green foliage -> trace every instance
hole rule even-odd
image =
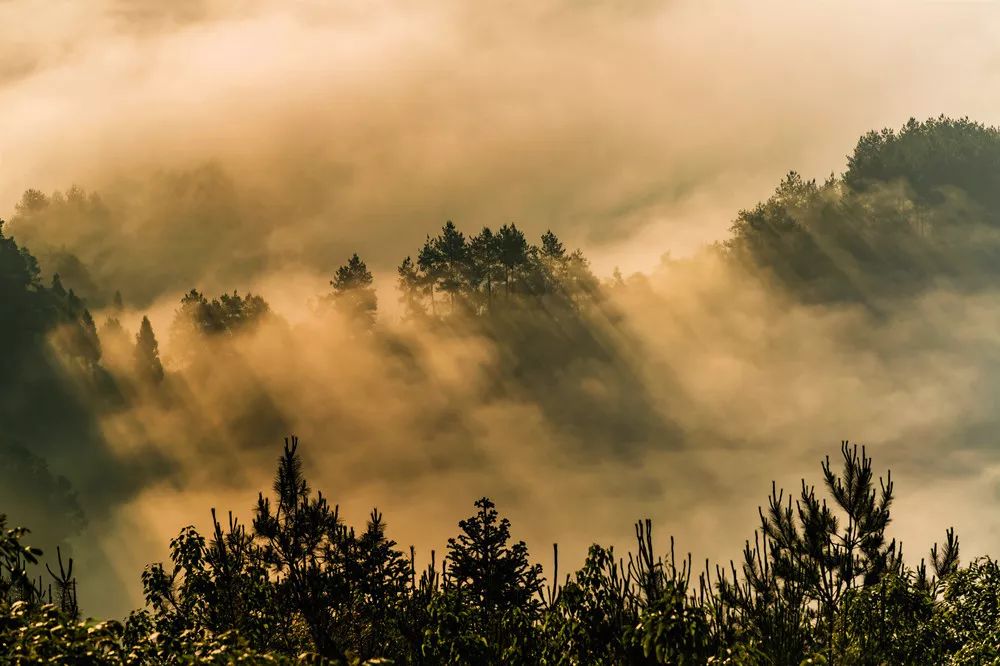
[[[912,118],[897,132],[887,129],[877,132],[870,132],[861,137],[853,153],[848,159],[848,169],[843,178],[845,183],[862,190],[897,180],[903,180],[920,200],[942,201],[948,187],[960,188],[994,215],[1000,200],[1000,131],[965,118],[952,119],[942,116],[919,122]]]
[[[420,656],[426,663],[439,664],[476,664],[497,663],[491,661],[491,651],[487,638],[476,630],[476,619],[473,609],[465,603],[464,597],[455,590],[445,590],[433,596],[428,606],[427,623],[422,642]]]
[[[686,591],[671,586],[661,592],[661,596],[642,612],[633,634],[633,641],[641,646],[643,655],[659,664],[703,664],[710,654],[708,623],[703,609],[688,603]]]
[[[559,664],[605,664],[624,663],[627,653],[626,633],[636,620],[632,607],[628,602],[627,583],[612,550],[594,544],[590,549],[584,565],[558,592],[558,596],[545,615],[543,622],[543,631],[548,640],[545,646],[548,662]]]
[[[741,577],[733,571],[732,580],[720,579],[720,595],[738,619],[742,631],[777,663],[794,663],[809,653],[828,654],[833,648],[833,636],[838,612],[846,594],[879,583],[885,576],[902,574],[902,560],[895,541],[887,541],[885,533],[894,496],[891,478],[875,486],[870,457],[844,441],[842,446],[843,470],[840,476],[833,471],[828,457],[822,465],[824,481],[834,506],[818,498],[814,489],[803,482],[797,503],[773,487],[767,509],[760,510],[761,532],[745,546]],[[835,507],[844,515],[838,516]]]
[[[27,566],[36,563],[42,551],[22,544],[21,540],[29,530],[25,528],[8,528],[5,515],[0,513],[0,600],[9,603],[16,601],[24,601],[30,604],[37,601],[41,593],[29,576]]]
[[[26,601],[18,601],[8,606],[0,605],[0,651],[4,656],[5,663],[18,664],[115,664],[136,663],[121,645],[122,625],[116,621],[104,622],[85,621],[69,617],[55,606],[49,604],[33,609]]]
[[[350,588],[345,578],[350,536],[340,519],[338,509],[330,506],[320,493],[311,498],[309,488],[302,474],[301,461],[296,452],[297,442],[294,438],[286,446],[280,462],[274,485],[275,504],[260,494],[253,523],[254,531],[263,542],[262,559],[276,580],[276,593],[304,625],[317,652],[325,658],[341,658],[344,653],[336,635],[337,620],[348,603]]]
[[[508,652],[539,617],[541,608],[541,566],[530,563],[526,544],[522,541],[510,544],[510,521],[500,517],[492,501],[485,497],[476,501],[477,514],[459,522],[461,535],[448,541],[448,564],[447,579],[450,585],[445,601],[460,604],[465,615],[461,615],[463,630],[477,637],[473,644],[483,643],[488,663],[510,663],[511,657]]]
[[[850,590],[845,596],[836,615],[832,652],[844,663],[868,665],[934,663],[939,652],[940,637],[930,629],[934,610],[934,599],[927,591],[914,586],[904,577],[890,573],[871,586]]]
[[[694,665],[992,663],[1000,653],[1000,566],[986,558],[960,568],[957,539],[950,529],[944,546],[932,548],[933,579],[903,568],[892,541],[884,539],[893,493],[889,480],[876,489],[870,458],[845,443],[843,472],[835,474],[828,459],[821,465],[826,485],[844,523],[805,484],[795,510],[774,490],[753,547],[748,543],[742,569],[693,578],[690,557],[677,563],[672,544],[668,558],[656,557],[650,521],[636,523],[636,550],[621,560],[612,549],[593,545],[582,568],[558,583],[558,549],[554,549],[553,583],[545,587],[540,565],[531,563],[525,543],[511,541],[511,526],[487,497],[477,501],[475,514],[459,523],[460,533],[448,542],[449,558],[416,576],[413,551],[407,559],[387,536],[383,516],[374,509],[361,533],[347,526],[320,493],[312,493],[305,479],[296,439],[290,439],[279,461],[272,498],[259,497],[251,531],[230,515],[225,526],[214,516],[210,540],[188,526],[170,544],[170,566],[151,564],[141,576],[147,604],[121,624],[78,620],[72,564],[49,570],[56,593],[30,574],[41,553],[22,544],[25,529],[8,529],[0,516],[0,649],[20,662],[141,664],[248,663],[318,663]]]
[[[0,422],[3,428],[4,444],[11,442],[28,445],[35,456],[71,469],[85,462],[110,463],[97,432],[96,415],[83,395],[114,397],[116,393],[114,383],[102,366],[102,349],[93,319],[84,302],[53,277],[50,288],[43,284],[38,263],[30,252],[5,234],[6,226],[0,221],[0,380]],[[0,480],[17,467],[8,459]],[[52,525],[66,528],[57,512],[51,518]],[[10,509],[17,510],[28,498],[24,495]],[[6,488],[17,487],[17,482],[11,481]]]

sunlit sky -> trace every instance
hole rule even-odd
[[[255,187],[311,201],[301,219],[275,221],[291,246],[323,240],[366,251],[377,270],[389,267],[425,233],[449,218],[471,227],[515,221],[534,233],[550,226],[589,251],[598,270],[651,268],[665,251],[681,255],[723,235],[737,209],[757,202],[791,168],[818,179],[843,168],[846,154],[862,131],[943,113],[1000,121],[1000,4],[915,2],[851,3],[519,0],[502,4],[473,2],[194,0],[165,3],[154,0],[3,0],[0,7],[0,211],[9,212],[25,187],[64,188],[75,182],[90,190],[145,169],[184,168],[214,159]]]

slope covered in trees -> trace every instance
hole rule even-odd
[[[963,119],[941,118],[920,122],[911,119],[900,131],[885,130],[864,135],[850,156],[846,173],[821,184],[790,172],[767,201],[740,213],[732,227],[732,237],[723,244],[728,254],[771,272],[781,285],[810,300],[856,300],[878,307],[895,297],[908,296],[931,287],[979,288],[995,284],[1000,250],[1000,219],[997,212],[1000,171],[1000,136],[997,129]]]
[[[643,293],[642,278],[601,283],[580,251],[570,251],[551,230],[533,241],[514,223],[472,232],[448,221],[397,266],[395,285],[381,283],[363,257],[352,253],[300,300],[314,304],[306,322],[289,323],[260,293],[227,291],[215,297],[173,277],[165,283],[174,319],[164,323],[143,311],[157,292],[146,283],[135,301],[128,281],[100,264],[100,254],[75,253],[73,235],[48,240],[44,267],[0,226],[0,501],[15,522],[33,524],[47,553],[69,544],[111,507],[140,493],[147,480],[177,484],[193,468],[184,453],[197,450],[197,482],[226,488],[260,457],[274,438],[318,414],[309,430],[345,433],[342,447],[330,447],[346,477],[387,479],[403,493],[414,492],[413,479],[451,469],[489,469],[505,459],[480,444],[489,429],[536,421],[555,464],[637,460],[650,449],[695,448],[720,431],[680,424],[695,403],[673,387],[676,358],[651,360],[649,338],[637,335],[617,296]],[[885,536],[893,488],[873,485],[866,457],[847,450],[843,478],[823,467],[832,500],[827,506],[808,488],[793,503],[780,493],[764,510],[761,535],[735,569],[693,572],[682,563],[656,561],[645,523],[639,526],[638,550],[626,562],[600,546],[566,582],[531,559],[489,499],[481,499],[440,562],[419,576],[412,558],[392,543],[379,512],[357,532],[304,484],[294,451],[287,452],[274,501],[261,500],[252,525],[220,520],[213,537],[187,530],[173,543],[174,569],[152,567],[144,577],[148,606],[122,628],[110,623],[92,631],[41,605],[48,583],[24,587],[17,533],[9,533],[4,641],[33,649],[106,651],[109,660],[206,659],[208,654],[291,657],[301,652],[422,663],[679,663],[798,663],[803,659],[855,663],[988,663],[996,649],[996,612],[985,605],[995,589],[996,565],[984,559],[957,570],[951,536],[923,569]],[[996,288],[1000,144],[996,130],[969,121],[940,118],[862,137],[843,175],[819,184],[791,173],[768,200],[737,215],[729,238],[707,252],[742,279],[780,295],[782,304],[861,308],[888,321],[935,289],[973,295]],[[75,233],[92,235],[111,215],[100,198],[73,189],[63,195],[26,192],[11,228],[29,238],[57,235],[66,214],[81,222]],[[198,236],[200,224],[237,219],[228,184],[217,180],[225,206],[201,189],[180,203],[198,213],[177,229]],[[720,326],[741,321],[740,302],[712,304]],[[32,640],[57,625],[71,628],[64,641]],[[100,327],[80,292],[105,306]],[[757,404],[743,395],[716,418]],[[710,331],[691,328],[688,338],[710,340]],[[389,305],[393,286],[400,305],[398,318]],[[752,356],[742,367],[765,364]]]
[[[70,465],[87,460],[106,460],[92,406],[81,394],[80,388],[113,394],[114,389],[100,363],[102,351],[94,321],[81,299],[63,286],[57,274],[48,286],[42,285],[38,263],[30,253],[5,234],[5,226],[0,222],[0,329],[0,469],[0,492],[8,504],[14,502],[22,491],[30,488],[37,499],[18,517],[41,523],[42,542],[46,547],[65,546],[65,538],[79,532],[84,521],[66,479],[50,474],[45,460],[50,457]]]

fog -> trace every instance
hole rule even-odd
[[[997,470],[995,396],[1000,348],[993,334],[1000,322],[995,293],[969,295],[937,290],[902,303],[888,316],[855,306],[805,306],[756,275],[749,275],[709,252],[630,277],[624,286],[608,287],[610,302],[585,320],[604,354],[582,344],[563,362],[556,348],[573,342],[560,336],[558,322],[543,323],[526,342],[483,335],[474,322],[456,318],[441,325],[385,322],[371,335],[332,314],[306,308],[294,324],[279,318],[195,352],[164,342],[168,379],[161,392],[137,395],[129,407],[101,417],[102,432],[115,458],[136,477],[77,543],[99,542],[112,569],[134,594],[134,574],[148,561],[164,555],[165,544],[181,526],[192,522],[207,530],[209,506],[250,519],[257,490],[267,491],[284,434],[298,434],[311,484],[340,505],[347,521],[360,524],[374,505],[385,513],[395,540],[418,547],[420,562],[441,549],[477,496],[490,495],[546,565],[551,542],[561,543],[562,570],[578,564],[592,541],[628,547],[633,519],[652,516],[661,542],[674,533],[680,548],[717,561],[734,557],[757,523],[756,505],[766,499],[772,479],[795,491],[801,478],[820,483],[819,461],[837,454],[842,438],[866,444],[880,472],[892,467],[899,497],[893,531],[915,563],[951,524],[959,530],[967,555],[995,551],[998,525],[987,508],[995,495]],[[107,482],[107,469],[75,470],[81,488]],[[169,331],[174,308],[168,303],[154,310],[156,330]],[[87,590],[109,608],[122,609],[120,592],[105,600],[101,590]],[[545,347],[537,371],[524,375],[522,362]]]
[[[626,2],[515,2],[490,8],[466,3],[206,1],[57,3],[8,0],[0,6],[0,206],[14,237],[38,255],[47,274],[78,258],[77,286],[102,322],[111,293],[122,290],[129,333],[148,312],[163,346],[169,397],[140,394],[126,407],[98,412],[98,433],[129,481],[106,479],[119,471],[71,464],[50,451],[50,465],[78,487],[91,524],[75,543],[86,612],[118,615],[141,603],[138,580],[142,564],[165,557],[167,540],[188,522],[205,528],[212,506],[248,517],[258,490],[268,489],[283,435],[299,434],[308,476],[356,524],[377,504],[400,544],[440,550],[477,497],[491,495],[544,565],[555,540],[573,567],[591,542],[628,544],[633,519],[651,516],[661,543],[672,533],[699,558],[735,558],[774,479],[793,490],[802,477],[819,482],[819,461],[846,439],[867,443],[878,468],[893,467],[899,496],[894,531],[916,559],[954,523],[969,554],[996,550],[1000,537],[990,507],[998,478],[993,442],[1000,311],[994,294],[931,291],[877,316],[858,306],[804,305],[756,274],[722,262],[704,246],[724,238],[736,211],[766,197],[782,174],[792,168],[820,178],[843,168],[845,154],[863,131],[944,112],[996,123],[1000,12],[988,4],[937,3],[807,7],[798,3]],[[584,319],[596,342],[576,358],[540,365],[528,378],[510,369],[534,342],[490,337],[460,317],[442,328],[400,321],[393,268],[448,218],[469,232],[513,221],[535,238],[548,227],[586,253],[601,278],[620,265],[628,280]],[[179,297],[191,288],[263,293],[279,317],[192,360],[169,333]],[[337,266],[356,250],[376,273],[381,313],[378,333],[368,336],[314,307]],[[63,192],[63,204],[30,220],[16,209],[25,188]],[[564,354],[556,339],[540,337],[541,356]]]
[[[585,246],[605,274],[616,264],[649,270],[664,250],[687,253],[723,234],[735,210],[765,196],[779,176],[791,168],[820,177],[841,168],[847,147],[865,130],[941,113],[996,121],[997,12],[987,4],[935,3],[807,7],[796,3],[628,2],[516,2],[489,9],[458,2],[377,3],[224,1],[62,3],[9,0],[0,5],[0,105],[0,209],[9,212],[25,188],[64,189],[73,183],[113,198],[153,197],[84,250],[115,266],[131,250],[172,264],[189,283],[234,254],[264,270],[302,261],[327,272],[344,253],[357,250],[378,268],[392,267],[427,231],[449,218],[472,226],[516,221],[535,233],[552,226],[572,244]],[[231,205],[240,212],[239,233],[219,221],[180,249],[161,210],[164,190],[148,184],[141,174],[194,170],[212,162],[238,183]],[[163,241],[149,248],[147,234]]]

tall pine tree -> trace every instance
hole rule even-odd
[[[148,317],[144,316],[139,331],[136,336],[136,343],[134,353],[134,359],[136,374],[141,380],[154,384],[162,382],[165,374],[159,357],[158,344]]]

